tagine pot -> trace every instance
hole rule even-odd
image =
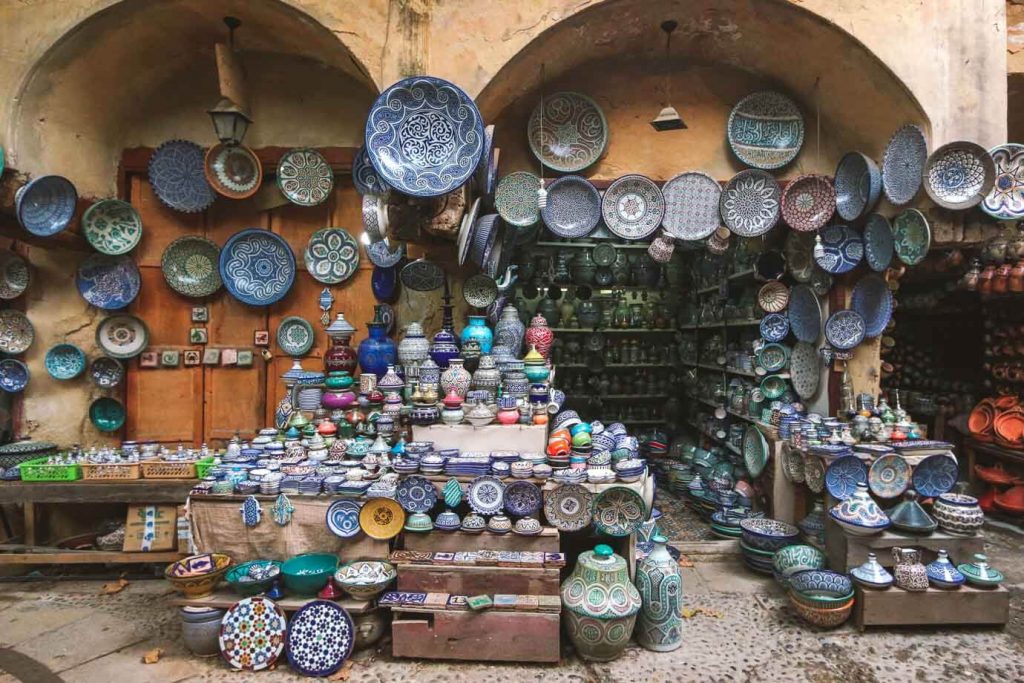
[[[371,373],[379,377],[385,374],[389,365],[394,365],[397,361],[397,350],[395,342],[387,336],[384,323],[372,322],[368,324],[369,336],[360,343],[358,351],[359,366],[363,373]]]
[[[636,565],[636,586],[643,601],[636,625],[636,640],[644,648],[655,651],[672,651],[682,646],[682,606],[683,588],[681,572],[678,564],[669,553],[666,546],[667,538],[657,533],[653,538],[654,547],[650,554]]]
[[[584,659],[596,661],[609,661],[618,657],[629,643],[642,602],[641,594],[629,580],[626,561],[605,544],[600,544],[594,550],[581,553],[571,575],[562,583],[560,590],[567,632],[579,655]]]

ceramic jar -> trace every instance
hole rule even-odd
[[[572,573],[561,585],[561,596],[568,634],[579,655],[584,659],[596,661],[609,661],[619,656],[627,645],[633,631],[642,600],[639,592],[629,580],[626,561],[614,553],[608,545],[600,544],[594,550],[581,553]]]
[[[545,320],[545,324],[549,324],[557,327],[561,321],[561,316],[559,307],[557,301],[544,295],[538,303],[536,309],[534,318],[531,322],[531,328],[536,322],[536,316],[539,316]],[[527,330],[526,344],[535,343],[530,341],[529,334],[529,330]]]
[[[593,300],[587,299],[579,302],[576,307],[576,317],[580,327],[586,329],[591,329],[595,328],[600,324],[601,318],[601,308],[599,304]]]
[[[420,364],[429,357],[429,349],[430,345],[426,338],[421,323],[413,322],[408,325],[404,338],[397,347],[398,360],[403,367],[408,367]]]
[[[535,384],[544,382],[549,378],[550,372],[545,359],[533,345],[530,351],[524,358],[524,372],[527,378],[530,382]]]
[[[492,330],[486,325],[487,321],[486,316],[469,315],[467,326],[463,328],[460,338],[462,345],[465,345],[467,341],[472,340],[479,342],[481,353],[489,353],[494,340],[494,336]]]
[[[329,410],[344,409],[352,405],[356,399],[355,393],[351,391],[353,380],[349,373],[344,371],[331,371],[324,382],[326,389],[321,398],[321,404]]]
[[[463,360],[460,358],[453,358],[449,360],[449,367],[441,374],[440,381],[440,385],[443,392],[447,395],[454,389],[456,393],[460,398],[464,398],[469,388],[471,381],[471,375],[463,366]]]
[[[501,383],[501,375],[497,367],[494,357],[488,354],[486,354],[480,357],[477,369],[472,375],[471,388],[478,390],[484,390],[489,392],[491,396],[495,396]]]
[[[385,373],[378,379],[377,388],[386,394],[389,392],[401,392],[405,385],[405,383],[398,374],[394,365],[388,365]]]
[[[531,326],[525,331],[525,343],[529,346],[533,347],[546,359],[548,358],[554,338],[554,334],[548,325],[546,317],[538,312],[531,321]]]
[[[421,387],[426,387],[431,386],[435,388],[439,387],[441,370],[436,362],[432,358],[428,358],[420,364],[419,369],[418,381]]]
[[[911,548],[892,547],[892,553],[895,564],[894,573],[896,585],[908,591],[925,591],[928,587],[928,577],[926,568],[920,561],[920,550]]]
[[[520,319],[518,310],[511,304],[507,304],[502,310],[501,315],[495,326],[494,333],[494,344],[507,346],[514,355],[518,355],[522,347],[525,333],[525,327]]]
[[[226,610],[201,607],[183,607],[178,610],[182,623],[182,634],[185,645],[193,654],[203,657],[212,657],[220,654],[219,639],[222,619]]]
[[[377,322],[368,323],[369,336],[360,343],[358,351],[359,365],[363,373],[371,373],[380,377],[387,371],[389,365],[393,365],[397,360],[397,349],[395,343],[387,336],[385,324]]]
[[[352,614],[355,630],[355,638],[354,645],[355,649],[363,649],[374,645],[388,629],[387,608],[377,608],[358,614]]]
[[[499,423],[503,425],[510,425],[517,424],[519,420],[518,402],[515,397],[509,396],[502,396],[498,401],[498,412],[496,416]]]
[[[332,342],[324,354],[324,368],[326,372],[338,371],[355,372],[358,360],[356,352],[350,345],[351,336],[357,331],[345,318],[343,313],[338,313],[335,320],[324,330]]]
[[[653,538],[654,547],[650,554],[636,565],[636,584],[642,603],[636,626],[636,639],[641,646],[654,651],[672,651],[682,646],[682,607],[683,585],[679,566],[666,549],[667,538],[657,533]]]
[[[963,494],[947,493],[939,496],[934,503],[932,509],[932,515],[943,530],[952,533],[966,535],[974,535],[984,524],[984,514],[976,498]]]
[[[453,386],[448,392],[444,400],[441,415],[441,422],[447,425],[456,425],[461,424],[465,416],[462,406],[463,400]]]

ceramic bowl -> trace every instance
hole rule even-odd
[[[216,553],[185,558],[169,565],[165,570],[164,576],[178,592],[189,598],[199,598],[208,596],[213,592],[232,564],[232,558],[225,554]],[[202,559],[203,568],[192,572],[187,568],[195,559]]]
[[[51,347],[45,355],[44,364],[48,372],[54,379],[63,380],[73,379],[82,373],[86,366],[86,360],[84,352],[77,346],[67,343],[62,343]]]
[[[836,608],[853,597],[854,590],[851,578],[847,575],[823,569],[811,569],[792,573],[789,578],[790,594],[793,599],[806,605],[827,608]]]
[[[309,596],[315,595],[327,584],[328,580],[337,568],[338,560],[335,555],[326,553],[308,553],[295,556],[282,563],[281,572],[286,590],[294,594]]]
[[[851,615],[855,599],[851,598],[835,607],[826,608],[810,605],[800,602],[791,596],[791,603],[798,616],[809,623],[822,628],[834,628],[846,622]]]
[[[380,561],[359,561],[344,564],[335,572],[335,580],[342,589],[356,599],[363,600],[371,600],[381,593],[397,577],[397,570],[391,563]]]
[[[784,587],[788,587],[790,576],[800,571],[824,568],[826,563],[825,555],[815,547],[807,545],[789,545],[776,552],[773,558],[773,568],[775,577]]]
[[[744,542],[749,548],[773,553],[788,545],[794,544],[799,538],[799,529],[793,525],[781,521],[763,518],[748,518],[741,521],[740,525],[743,531],[742,536]]]
[[[231,567],[225,577],[226,581],[237,594],[243,597],[253,596],[268,591],[280,574],[281,562],[274,560],[261,560],[257,559]]]

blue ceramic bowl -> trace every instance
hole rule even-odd
[[[21,392],[27,385],[30,378],[30,373],[28,367],[22,362],[13,358],[7,358],[0,361],[0,389],[10,393]]]
[[[69,224],[75,212],[78,196],[74,185],[66,178],[55,175],[47,175],[34,179],[17,191],[16,198],[16,212],[18,220],[27,231],[37,236],[48,237],[63,231]]]
[[[739,523],[743,531],[742,537],[745,544],[752,549],[771,552],[777,551],[788,545],[797,544],[800,533],[798,528],[793,525],[777,520],[762,518],[746,518]]]
[[[46,354],[44,364],[49,374],[54,378],[60,380],[67,380],[72,379],[82,373],[86,366],[86,360],[84,352],[75,345],[65,343],[53,346]]]
[[[851,598],[854,592],[852,580],[848,575],[822,569],[809,569],[791,574],[789,578],[789,587],[794,596],[805,604],[817,607],[837,607]]]

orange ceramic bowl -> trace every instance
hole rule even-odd
[[[791,596],[791,603],[798,616],[809,623],[822,628],[835,628],[847,621],[852,613],[854,598],[838,607],[830,608],[818,608],[798,601]]]

